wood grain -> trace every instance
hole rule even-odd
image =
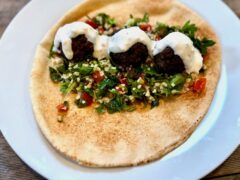
[[[5,179],[3,180],[21,179],[27,180],[38,179],[45,179],[29,168],[23,161],[21,161],[7,143],[4,138],[0,131],[0,180]],[[205,179],[218,180],[240,180],[240,146],[231,156],[231,157],[224,162],[221,166],[207,176]],[[11,20],[16,14],[29,0],[0,0],[0,37]],[[240,0],[224,0],[224,1],[240,18]]]
[[[224,0],[225,3],[235,12],[238,17],[240,17],[240,1],[238,0]]]
[[[0,180],[22,179],[26,180],[39,179],[39,180],[43,179],[45,179],[36,173],[31,169],[22,161],[20,159],[14,152],[7,143],[3,137],[1,131],[0,134]]]
[[[223,164],[214,171],[207,176],[206,178],[210,178],[215,177],[225,176],[229,175],[238,174],[240,175],[240,146]]]
[[[0,0],[0,38],[2,34],[6,27],[12,19],[27,2],[29,2],[29,0]]]

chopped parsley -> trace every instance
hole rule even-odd
[[[207,53],[207,48],[212,46],[216,43],[212,40],[210,40],[205,37],[201,39],[202,38],[197,37],[196,33],[198,30],[197,26],[189,21],[187,21],[182,27],[176,26],[169,26],[165,24],[161,23],[158,22],[154,30],[154,33],[158,35],[162,38],[163,38],[170,33],[178,31],[183,33],[189,37],[193,42],[193,45],[200,51],[202,55],[206,55]]]
[[[146,12],[142,18],[135,17],[132,15],[130,15],[130,17],[126,24],[125,23],[125,27],[129,27],[141,25],[139,24],[144,23],[148,23],[149,21],[149,16]]]
[[[54,44],[53,42],[51,45],[51,47],[49,53],[49,54],[48,58],[50,59],[54,57],[56,54],[53,50]]]
[[[102,26],[104,29],[108,29],[117,25],[117,23],[116,19],[112,18],[108,15],[104,13],[100,13],[92,19],[97,25]]]
[[[50,77],[52,81],[56,83],[61,81],[61,74],[55,69],[51,67],[49,67]]]

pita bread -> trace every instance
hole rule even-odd
[[[113,0],[87,0],[65,14],[47,34],[38,46],[33,64],[31,79],[31,95],[33,108],[37,122],[44,135],[52,145],[53,147],[66,156],[84,166],[105,167],[133,166],[155,160],[160,158],[179,146],[188,138],[196,128],[207,112],[212,101],[219,77],[221,64],[221,52],[220,43],[214,32],[206,22],[194,12],[179,2],[174,0],[121,0],[117,1]],[[206,72],[207,84],[205,93],[200,95],[190,92],[177,97],[171,98],[156,108],[150,109],[139,109],[133,112],[126,112],[111,114],[106,113],[102,115],[97,114],[93,106],[81,109],[74,105],[74,98],[69,95],[70,109],[62,123],[57,122],[57,116],[56,105],[62,102],[62,96],[59,90],[59,85],[54,83],[50,80],[48,67],[49,63],[48,55],[50,47],[56,32],[60,26],[81,19],[87,15],[94,16],[99,12],[104,12],[116,18],[120,24],[126,22],[130,14],[141,17],[145,12],[149,13],[152,25],[157,21],[165,23],[169,25],[182,25],[188,20],[196,24],[200,28],[199,33],[200,36],[205,36],[217,42],[213,47],[209,48],[208,54],[206,58],[208,70]]]

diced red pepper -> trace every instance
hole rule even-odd
[[[98,28],[98,24],[97,24],[92,20],[89,19],[84,22],[88,24],[95,29]]]
[[[140,29],[142,29],[144,31],[148,32],[152,31],[152,26],[149,24],[141,24],[139,25]]]
[[[93,97],[91,96],[86,92],[82,92],[81,95],[81,99],[86,101],[86,105],[89,106],[93,103]]]
[[[193,91],[199,93],[203,92],[206,86],[207,79],[205,78],[200,78],[196,80],[193,85]]]
[[[125,94],[126,93],[124,89],[124,88],[117,86],[115,89],[121,94]]]
[[[105,30],[104,29],[102,26],[99,26],[98,29],[99,34],[103,34]]]
[[[161,37],[158,35],[156,35],[155,40],[157,41],[161,40]]]
[[[92,75],[93,78],[96,83],[97,83],[101,82],[104,78],[103,74],[102,76],[100,72],[101,71],[95,71]]]
[[[127,78],[123,77],[124,78],[120,78],[119,81],[122,85],[123,84],[127,85],[128,83]]]
[[[58,112],[63,112],[61,113],[67,112],[69,108],[68,109],[68,105],[67,107],[63,102],[63,104],[59,104],[56,108],[57,108]]]
[[[145,74],[143,73],[141,73],[139,77],[141,77],[144,81],[145,77]]]

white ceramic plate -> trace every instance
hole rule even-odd
[[[223,50],[223,65],[221,79],[214,100],[206,117],[188,141],[162,159],[146,165],[132,168],[96,169],[82,167],[66,159],[57,153],[48,143],[43,137],[38,128],[32,112],[29,91],[30,72],[33,58],[36,47],[45,34],[56,21],[69,9],[80,2],[80,0],[32,0],[14,19],[5,32],[0,43],[0,80],[1,84],[0,93],[0,100],[1,118],[0,125],[2,133],[10,145],[22,160],[39,173],[49,179],[126,179],[196,179],[204,176],[215,168],[225,160],[234,150],[239,145],[240,139],[240,85],[238,84],[240,79],[240,26],[239,19],[219,0],[181,0],[200,14],[210,23],[221,38]]]

